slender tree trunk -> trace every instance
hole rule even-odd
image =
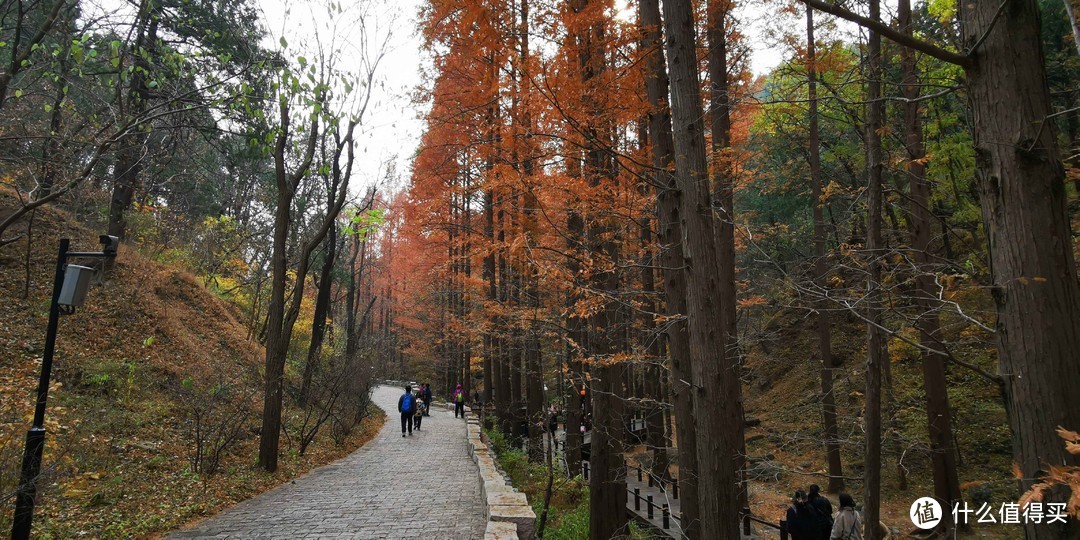
[[[826,239],[823,210],[820,147],[816,62],[816,47],[814,33],[813,10],[807,7],[807,64],[809,115],[809,161],[812,189],[811,203],[813,208],[815,261],[813,269],[815,286],[823,295],[826,285],[827,262],[825,245]],[[837,368],[831,349],[831,324],[829,318],[829,305],[824,297],[815,300],[819,355],[821,363],[821,394],[824,440],[829,477],[827,489],[828,493],[838,493],[844,489],[844,485],[833,383],[833,370]]]
[[[359,343],[360,329],[357,323],[356,318],[361,294],[359,290],[363,277],[366,264],[367,241],[354,236],[350,266],[350,272],[349,289],[347,294],[346,331],[346,357],[350,359],[354,358],[359,349]],[[357,267],[357,259],[358,255],[360,260]]]
[[[870,31],[867,66],[867,92],[868,108],[866,132],[868,163],[868,208],[867,212],[868,230],[866,247],[869,266],[869,276],[867,286],[868,350],[864,412],[865,423],[864,490],[864,533],[866,540],[877,540],[880,536],[877,524],[880,520],[880,500],[882,433],[882,365],[887,359],[884,350],[881,268],[882,248],[882,152],[880,135],[883,119],[884,103],[881,99],[881,37],[876,31]],[[880,19],[880,0],[870,0],[870,18],[876,21]]]
[[[511,383],[512,378],[513,340],[508,315],[500,315],[498,328],[500,335],[499,343],[500,379],[496,386],[500,389],[496,395],[496,406],[499,412],[500,426],[503,433],[508,436],[513,436],[513,421],[511,409],[513,405],[513,393]],[[505,197],[500,197],[498,204],[497,216],[498,226],[498,242],[499,302],[504,310],[510,305],[511,300],[510,296],[511,282],[507,260],[505,210]]]
[[[485,182],[487,186],[484,192],[483,206],[484,218],[484,234],[486,242],[486,249],[483,260],[483,276],[486,283],[486,297],[490,312],[498,300],[495,261],[496,249],[494,231],[494,219],[495,193],[491,185],[496,180],[494,174],[497,128],[496,124],[498,100],[493,98],[485,113],[485,125],[487,137],[485,152]],[[500,380],[498,376],[499,367],[497,334],[498,330],[498,319],[494,315],[488,318],[484,336],[484,387],[484,405],[494,405],[496,392],[505,392],[504,388],[495,389]],[[488,66],[487,77],[494,81],[498,76],[493,55],[488,55],[486,59]]]
[[[682,531],[691,540],[700,539],[697,480],[696,437],[694,427],[693,405],[691,399],[692,382],[687,324],[687,290],[685,264],[680,244],[683,237],[681,223],[681,194],[670,171],[673,167],[674,145],[672,138],[671,112],[667,105],[668,91],[668,79],[664,56],[659,0],[641,0],[639,4],[646,57],[646,89],[650,105],[649,124],[652,145],[651,160],[656,173],[656,205],[660,263],[664,270],[665,313],[671,318],[665,332],[668,354],[671,360],[670,387],[673,400],[677,439]]]
[[[335,157],[335,167],[343,149],[347,151],[347,164],[337,188],[337,195],[328,201],[326,214],[312,235],[300,247],[295,270],[295,283],[286,308],[287,246],[290,238],[291,206],[301,182],[311,167],[319,135],[319,118],[315,116],[307,128],[303,155],[292,174],[286,173],[286,161],[290,138],[289,105],[283,98],[279,103],[281,124],[274,149],[275,179],[277,189],[272,254],[272,294],[269,302],[266,347],[264,406],[260,435],[259,463],[267,472],[275,472],[277,465],[284,384],[284,368],[294,326],[300,311],[311,253],[333,226],[347,197],[348,184],[354,159],[353,146],[353,132],[358,120],[350,121],[347,131]],[[316,96],[316,103],[322,103],[322,95]]]
[[[123,138],[116,159],[113,172],[113,188],[110,204],[108,234],[124,239],[126,235],[126,213],[132,204],[135,190],[142,172],[145,167],[147,133],[141,130],[135,130]],[[146,80],[151,67],[148,59],[143,56],[152,54],[156,50],[157,32],[159,22],[153,0],[143,0],[140,5],[137,35],[132,51],[133,62],[137,68],[133,71],[127,92],[127,103],[121,105],[121,110],[126,112],[127,117],[133,118],[143,114],[146,109],[149,96]]]
[[[740,484],[730,450],[735,447],[742,432],[741,418],[737,426],[730,425],[733,408],[738,408],[739,386],[737,365],[715,362],[717,357],[725,358],[727,329],[714,313],[722,308],[723,295],[709,190],[702,107],[696,65],[696,43],[692,5],[689,0],[664,0],[663,7],[671,88],[671,107],[676,170],[675,182],[681,193],[682,249],[687,271],[687,315],[693,390],[694,425],[697,437],[698,496],[701,538],[724,540],[739,538]]]
[[[951,509],[961,496],[956,463],[956,449],[953,444],[951,417],[946,378],[946,356],[927,350],[940,348],[935,282],[930,249],[932,217],[930,209],[931,189],[926,177],[925,156],[919,106],[919,78],[914,51],[908,48],[901,48],[901,61],[904,78],[902,85],[903,96],[908,100],[904,105],[905,146],[907,155],[906,167],[909,185],[910,230],[913,258],[918,267],[916,305],[920,313],[916,323],[923,347],[922,362],[935,497],[945,509]],[[898,24],[903,33],[912,34],[911,6],[909,0],[900,0],[898,4]],[[946,531],[952,527],[952,513],[945,511],[939,530]]]
[[[329,311],[333,277],[332,273],[336,258],[337,248],[337,233],[336,226],[332,226],[329,232],[326,241],[327,250],[320,273],[317,294],[312,323],[311,338],[305,363],[299,397],[300,403],[307,403],[313,377],[319,363],[325,333],[327,316]],[[327,195],[333,197],[332,192]]]
[[[565,447],[564,451],[569,476],[581,475],[581,466],[583,438],[581,430],[584,419],[584,406],[587,398],[584,383],[585,377],[581,359],[581,349],[586,346],[587,335],[582,319],[576,316],[574,306],[577,300],[577,294],[585,288],[581,282],[581,269],[578,257],[582,252],[581,244],[584,233],[584,222],[579,213],[571,208],[567,220],[567,249],[570,254],[567,264],[567,271],[573,278],[573,286],[567,297],[567,347],[569,379],[567,384],[570,394],[567,400],[565,432]],[[575,156],[567,159],[567,174],[574,176],[580,173],[580,165]]]

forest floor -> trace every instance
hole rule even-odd
[[[754,512],[775,523],[782,519],[794,491],[816,483],[824,489],[828,482],[821,434],[820,371],[816,359],[817,342],[811,317],[799,310],[779,309],[762,311],[757,344],[748,351],[745,384],[746,416],[760,420],[760,425],[746,429],[747,453],[752,459],[751,504]],[[951,365],[948,376],[955,439],[959,449],[958,473],[964,499],[972,509],[988,503],[996,517],[1002,503],[1018,501],[1020,494],[1012,473],[1011,438],[998,388],[971,370]],[[916,350],[896,339],[889,341],[893,412],[887,413],[882,482],[882,522],[905,537],[916,530],[907,513],[915,499],[934,494],[927,435],[921,361]],[[833,353],[843,364],[835,373],[835,390],[846,489],[859,504],[863,499],[862,411],[865,358],[865,326],[853,317],[834,316]],[[950,328],[960,345],[953,352],[989,372],[996,372],[994,342],[975,334],[969,327],[946,318],[944,328]],[[975,524],[970,532],[975,538],[1023,538],[1023,530],[1015,525]],[[988,294],[981,305],[992,312]],[[901,486],[901,470],[908,485]],[[837,498],[830,494],[835,510]]]
[[[48,430],[43,481],[34,522],[34,538],[125,538],[150,536],[218,511],[348,454],[378,433],[386,417],[378,409],[344,440],[336,442],[323,435],[301,457],[294,442],[284,437],[278,472],[269,475],[256,468],[263,350],[249,335],[236,308],[206,290],[199,280],[185,270],[155,262],[131,248],[121,246],[114,271],[103,286],[92,286],[85,306],[60,321],[46,426]],[[9,529],[25,433],[29,429],[40,366],[59,237],[71,237],[73,250],[98,251],[97,233],[86,229],[68,214],[43,207],[34,218],[29,254],[25,238],[0,249],[0,531]],[[195,410],[204,410],[221,425],[236,427],[234,446],[223,454],[215,474],[193,472],[195,441],[192,419]],[[12,204],[9,193],[0,193],[0,208]]]

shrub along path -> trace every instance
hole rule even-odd
[[[411,538],[440,539],[481,539],[484,533],[485,518],[479,490],[478,469],[467,454],[465,421],[454,418],[452,412],[435,408],[423,422],[422,430],[413,432],[411,437],[401,438],[397,399],[404,389],[380,385],[374,391],[372,400],[386,411],[388,418],[379,435],[363,447],[342,460],[315,470],[301,478],[223,511],[192,528],[169,534],[167,538],[336,538],[393,539]]]

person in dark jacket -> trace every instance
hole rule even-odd
[[[815,484],[809,486],[807,498],[809,506],[813,512],[815,523],[815,529],[814,538],[820,540],[828,540],[830,536],[833,524],[833,517],[832,504],[828,498],[820,494],[820,487]]]
[[[807,495],[803,490],[799,489],[795,493],[792,500],[792,505],[787,509],[786,516],[786,527],[791,540],[815,540],[815,522],[813,511],[807,501]]]
[[[429,383],[424,383],[423,386],[422,396],[423,402],[425,406],[424,416],[430,416],[430,407],[432,400],[432,393]]]
[[[402,437],[406,437],[406,428],[410,436],[412,435],[413,417],[416,410],[416,398],[412,393],[412,389],[410,385],[404,387],[404,393],[399,399],[398,408],[401,418],[401,425]]]

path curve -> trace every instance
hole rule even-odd
[[[375,439],[345,458],[317,469],[298,479],[225,510],[192,528],[170,534],[166,538],[282,538],[428,539],[459,540],[481,539],[484,535],[485,519],[478,481],[479,470],[468,454],[465,422],[446,410],[433,410],[411,437],[401,437],[397,400],[403,389],[379,385],[373,392],[373,401],[387,412],[387,421]]]

